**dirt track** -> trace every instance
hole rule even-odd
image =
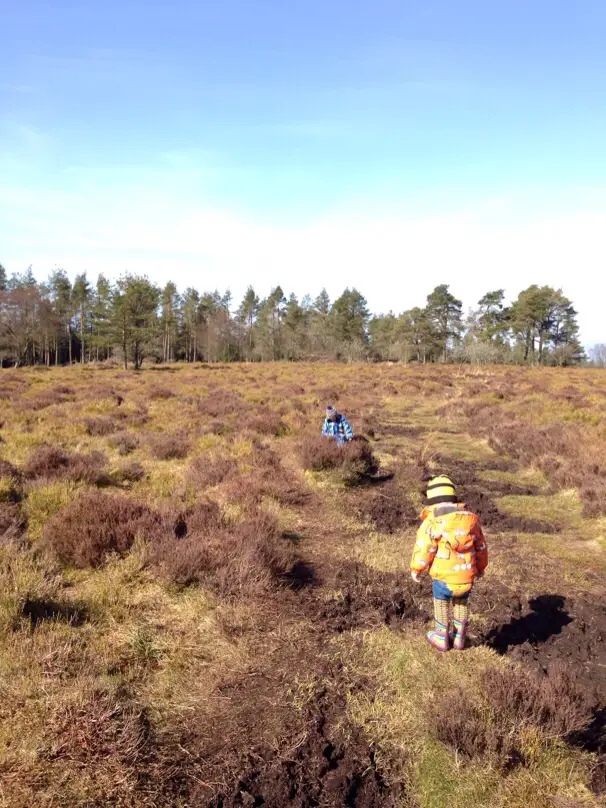
[[[277,595],[266,627],[274,642],[272,657],[261,663],[252,687],[250,681],[234,683],[229,704],[240,703],[239,715],[225,713],[233,745],[206,760],[209,782],[222,782],[207,804],[213,808],[237,806],[356,806],[360,808],[396,805],[404,790],[399,781],[386,782],[375,766],[375,754],[358,728],[349,725],[345,717],[346,694],[373,687],[371,682],[354,679],[346,660],[337,660],[329,648],[334,637],[353,630],[387,625],[394,631],[421,631],[432,607],[428,581],[416,588],[405,573],[377,573],[359,562],[342,562],[334,551],[343,539],[329,528],[330,520],[315,504],[306,506],[300,544],[301,561],[288,589]],[[493,571],[490,582],[479,587],[474,597],[474,610],[486,617],[481,627],[475,629],[470,644],[482,643],[540,671],[559,660],[573,666],[578,681],[585,690],[595,716],[590,729],[569,741],[603,755],[590,784],[596,795],[606,792],[606,646],[606,602],[561,588],[557,591],[543,591],[539,584],[528,581],[524,591],[515,591]],[[554,526],[535,520],[513,518],[499,512],[493,500],[507,493],[533,494],[530,487],[479,483],[475,473],[483,465],[439,457],[442,468],[453,475],[469,502],[481,515],[494,557],[504,551],[515,558],[518,532],[554,533]],[[415,512],[398,487],[402,468],[395,463],[394,476],[347,493],[343,506],[367,517],[380,531],[391,532],[414,524]],[[292,694],[306,682],[308,698],[293,708]],[[503,459],[492,468],[515,470],[515,465]],[[380,448],[389,446],[390,426],[385,427]],[[298,625],[296,645],[291,644],[289,626]],[[283,627],[281,643],[275,644],[276,622]],[[208,784],[201,788],[200,799],[209,795]],[[402,554],[408,558],[410,546],[402,546]],[[342,594],[337,600],[329,594],[335,590]],[[401,428],[395,425],[393,434],[401,434]]]

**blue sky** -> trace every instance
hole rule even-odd
[[[468,307],[486,290],[504,286],[512,297],[531,282],[561,285],[578,306],[583,336],[588,343],[606,338],[596,287],[603,275],[606,204],[605,4],[601,2],[501,2],[436,0],[432,2],[315,0],[285,3],[235,0],[220,3],[0,0],[4,62],[0,75],[0,260],[11,272],[32,265],[41,278],[53,267],[117,276],[123,270],[145,272],[160,283],[170,279],[204,289],[230,286],[236,300],[251,281],[263,295],[278,281],[288,291],[317,293],[323,285],[335,296],[348,284],[360,287],[374,311],[399,310],[421,303],[434,284],[446,282]]]

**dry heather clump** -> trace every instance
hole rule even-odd
[[[22,473],[10,463],[8,461],[0,459],[0,502],[18,502],[21,498]]]
[[[176,395],[173,391],[168,388],[164,387],[154,387],[149,391],[148,395],[151,400],[166,400],[171,398]]]
[[[135,482],[144,479],[146,473],[142,465],[137,460],[129,460],[121,465],[116,471],[114,476],[117,482]]]
[[[22,535],[26,525],[26,522],[18,503],[14,502],[0,501],[0,545],[4,543],[13,541]]]
[[[139,445],[139,440],[137,436],[128,432],[122,432],[113,436],[110,440],[111,445],[118,450],[118,453],[123,456],[131,453],[137,449]]]
[[[26,463],[24,469],[25,475],[30,479],[48,478],[46,479],[64,478],[96,485],[109,484],[109,479],[106,470],[106,457],[100,452],[94,451],[89,454],[75,453],[69,453],[59,447],[43,444],[34,451]]]
[[[119,407],[124,401],[124,396],[113,388],[105,385],[92,385],[83,390],[83,397],[87,399],[97,401],[105,399],[110,399]]]
[[[61,561],[77,567],[100,566],[109,553],[125,554],[138,536],[148,537],[161,528],[162,521],[160,516],[144,505],[121,495],[95,491],[87,491],[62,508],[48,521],[43,530],[43,541],[51,547]]]
[[[223,595],[236,596],[249,596],[266,592],[276,587],[293,566],[295,559],[291,545],[283,538],[273,517],[261,511],[251,511],[241,523],[229,524],[224,521],[217,506],[207,502],[197,504],[181,516],[174,531],[163,533],[153,545],[151,559],[170,580],[182,585],[200,583]]]
[[[39,411],[55,405],[59,405],[73,399],[72,393],[68,394],[60,391],[70,388],[58,388],[56,389],[49,389],[42,391],[31,398],[27,399],[23,399],[20,403],[21,408],[25,411]]]
[[[529,728],[538,728],[546,739],[563,739],[586,728],[591,722],[592,714],[585,695],[574,679],[574,675],[562,666],[555,666],[544,676],[511,666],[503,669],[491,669],[484,672],[477,691],[480,701],[475,700],[463,690],[453,700],[449,695],[443,702],[429,707],[429,728],[435,738],[468,760],[482,754],[491,757],[498,766],[511,766],[521,762],[520,749],[523,732]]]
[[[158,460],[181,459],[187,457],[190,449],[190,443],[187,437],[181,433],[164,433],[156,436],[150,439],[149,449],[152,456]]]
[[[216,456],[209,454],[203,454],[192,459],[186,474],[186,480],[195,490],[217,485],[235,472],[237,468],[237,463],[231,458]]]
[[[234,431],[233,425],[227,423],[217,418],[215,418],[202,427],[202,431],[205,433],[219,436],[226,435]]]
[[[200,399],[198,403],[198,410],[200,414],[209,416],[213,418],[246,410],[248,406],[242,397],[236,392],[232,390],[219,388],[212,391],[205,397]]]
[[[324,388],[320,388],[315,391],[315,396],[318,403],[324,402],[327,404],[334,404],[340,400],[342,391],[331,387],[326,387]]]
[[[334,441],[320,436],[315,435],[305,437],[301,445],[300,455],[303,468],[314,471],[321,471],[338,468],[343,463],[343,452],[341,447]]]
[[[307,436],[303,441],[301,447],[301,458],[304,469],[319,471],[333,469],[338,469],[345,483],[349,485],[359,484],[376,473],[379,468],[379,463],[373,454],[370,446],[365,440],[354,440],[340,446],[333,440],[320,436]]]
[[[27,477],[31,478],[48,477],[55,477],[65,473],[69,464],[69,454],[64,450],[59,447],[43,444],[32,453],[25,464],[24,471]]]
[[[252,431],[262,435],[273,436],[281,436],[287,433],[288,427],[278,412],[275,412],[269,409],[262,409],[257,411],[254,415],[243,423],[244,428],[250,429]]]
[[[473,426],[473,431],[486,437],[491,448],[498,453],[542,470],[553,485],[558,488],[574,487],[578,490],[582,501],[584,514],[591,517],[604,515],[606,511],[606,470],[603,463],[603,442],[596,438],[595,432],[574,423],[555,422],[539,425],[504,412],[498,406],[486,401],[455,403],[445,405],[444,412],[464,416]]]
[[[109,804],[123,804],[120,798],[125,790],[134,790],[138,779],[137,769],[145,762],[150,740],[150,726],[144,710],[123,692],[108,693],[97,687],[90,691],[77,694],[71,701],[56,703],[46,727],[44,757],[58,765],[63,761],[79,768],[101,767],[104,773],[101,778],[99,769],[98,779],[106,781],[104,789]]]
[[[258,503],[265,497],[270,497],[287,506],[300,506],[305,504],[309,501],[311,494],[291,472],[284,468],[277,454],[267,446],[257,442],[254,446],[253,451],[246,461],[249,470],[234,478],[230,487],[230,492],[233,499],[241,501],[248,501]]]
[[[89,435],[94,436],[105,436],[111,434],[117,430],[118,426],[115,420],[110,416],[97,416],[88,418],[85,420],[86,430]]]
[[[537,675],[521,668],[501,669],[485,673],[481,685],[488,700],[496,723],[511,732],[526,725],[538,726],[548,738],[564,738],[587,727],[591,722],[592,714],[586,695],[576,682],[575,674],[561,664],[556,664],[544,675]]]
[[[50,479],[61,477],[78,482],[84,482],[93,485],[105,485],[110,482],[106,469],[107,460],[102,452],[92,452],[88,454],[82,454],[78,452],[69,453],[57,446],[42,445],[35,450],[29,458],[24,469],[25,475],[31,479],[45,478]]]

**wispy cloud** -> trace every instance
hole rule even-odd
[[[35,84],[14,82],[0,82],[0,92],[18,95],[26,95],[35,92],[37,88]]]
[[[359,130],[352,130],[352,126],[346,122],[323,120],[294,120],[267,124],[266,126],[262,127],[264,131],[279,134],[309,137],[322,139],[327,138],[340,138],[346,136],[348,137],[356,133],[360,134]]]
[[[531,282],[561,286],[578,306],[584,338],[592,340],[604,339],[601,302],[595,294],[595,278],[602,276],[602,243],[606,225],[606,194],[598,195],[588,207],[516,213],[516,199],[480,201],[466,209],[436,214],[349,206],[348,210],[324,211],[311,220],[293,225],[280,224],[275,218],[249,216],[193,201],[166,190],[78,195],[0,188],[0,242],[3,246],[2,262],[17,270],[31,263],[41,275],[57,264],[74,273],[83,269],[115,275],[124,270],[147,273],[161,283],[173,278],[180,286],[231,287],[237,298],[251,281],[263,295],[276,283],[299,294],[318,291],[325,285],[334,296],[347,284],[359,287],[375,311],[397,310],[421,303],[434,285],[447,282],[469,307],[488,289],[504,287],[512,297]]]
[[[11,127],[20,145],[25,148],[31,150],[38,150],[47,145],[49,139],[47,135],[39,128],[33,125],[25,123],[16,123]]]

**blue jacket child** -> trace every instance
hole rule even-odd
[[[353,439],[353,432],[351,427],[344,416],[331,406],[327,406],[326,415],[322,428],[322,435],[334,439],[338,444],[342,444]]]

